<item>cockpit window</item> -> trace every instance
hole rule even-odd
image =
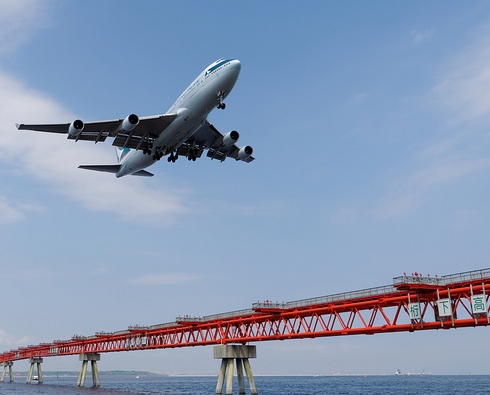
[[[225,59],[223,58],[218,60],[206,71],[206,75],[207,75],[226,63],[231,61],[233,59]]]

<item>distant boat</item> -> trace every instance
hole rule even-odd
[[[425,369],[421,370],[423,371],[419,373],[402,373],[400,369],[398,369],[395,371],[395,375],[398,376],[421,376],[425,375],[424,370],[425,372]]]
[[[140,378],[138,374],[135,378],[138,379]]]
[[[32,380],[37,381],[39,380],[39,377],[36,375],[35,374],[32,378]]]

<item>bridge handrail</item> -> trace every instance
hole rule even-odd
[[[470,271],[438,277],[424,276],[417,273],[410,275],[405,275],[393,278],[393,285],[410,284],[432,285],[441,286],[445,286],[457,283],[460,283],[482,279],[481,280],[490,278],[490,268],[473,271]]]
[[[384,286],[364,289],[362,290],[343,293],[334,294],[321,297],[311,298],[288,302],[286,304],[286,308],[295,308],[322,304],[353,299],[365,298],[374,296],[378,296],[384,294],[389,294],[399,292],[393,286],[389,285],[390,286]]]
[[[230,312],[211,315],[204,316],[202,317],[203,321],[212,321],[241,316],[253,315],[255,313],[253,309],[241,309],[243,310],[238,310]]]
[[[175,327],[178,326],[177,322],[174,321],[174,322],[165,323],[153,325],[149,327],[151,331],[152,330],[163,329],[171,327]]]
[[[393,278],[393,284],[396,285],[409,284],[432,285],[440,286],[441,285],[445,285],[443,278],[438,277],[434,277],[414,275],[404,275]]]
[[[456,274],[446,275],[441,277],[444,281],[444,285],[462,282],[472,281],[482,279],[486,279],[490,278],[490,268],[483,269],[474,271],[469,271]]]

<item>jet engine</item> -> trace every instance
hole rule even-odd
[[[238,159],[242,160],[246,160],[247,159],[251,156],[253,152],[253,148],[250,146],[241,147],[238,153]]]
[[[236,143],[239,139],[239,133],[236,131],[230,131],[223,136],[223,145],[228,146],[230,146]]]
[[[139,117],[135,114],[129,114],[123,121],[121,127],[122,130],[126,132],[130,132],[131,131],[138,125],[139,121]]]
[[[68,130],[68,134],[72,137],[76,138],[83,130],[84,126],[84,122],[78,119],[71,123]]]

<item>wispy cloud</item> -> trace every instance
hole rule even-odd
[[[478,36],[473,43],[461,51],[451,60],[447,62],[445,67],[442,71],[440,81],[431,92],[431,101],[433,106],[447,111],[447,116],[456,117],[456,121],[474,121],[480,117],[490,115],[490,27],[486,26],[477,30]]]
[[[26,346],[24,345],[29,344],[32,342],[32,338],[28,336],[21,337],[17,337],[9,333],[2,329],[0,329],[0,345],[2,349],[6,349],[21,346]]]
[[[416,44],[427,41],[428,40],[433,36],[434,32],[433,30],[420,31],[418,30],[412,30],[410,34],[413,43]]]
[[[97,164],[110,163],[116,158],[110,154],[111,149],[105,146],[67,141],[63,136],[44,133],[17,131],[14,123],[54,123],[69,122],[77,117],[45,94],[32,90],[16,77],[0,69],[0,160],[9,166],[3,170],[17,171],[21,176],[32,177],[44,183],[56,193],[78,202],[89,210],[110,212],[127,221],[164,225],[172,223],[175,215],[186,211],[183,202],[187,193],[167,186],[156,186],[151,180],[129,177],[118,180],[111,174],[95,173],[77,169],[79,164]],[[0,52],[6,49],[11,36],[26,38],[47,21],[46,2],[31,0],[0,0]],[[0,222],[7,223],[24,219],[28,210],[22,208],[20,203],[8,200],[4,196],[0,201]],[[12,50],[20,41],[10,45],[8,49]]]
[[[482,170],[490,168],[490,158],[478,158],[469,160],[461,159],[455,159],[444,162],[434,164],[412,174],[405,180],[397,183],[392,193],[382,199],[376,209],[372,211],[373,215],[380,219],[398,218],[403,216],[418,208],[428,201],[439,187],[459,180],[464,177]]]
[[[24,220],[26,217],[27,213],[34,211],[39,212],[44,210],[40,205],[34,204],[15,202],[11,202],[7,197],[0,195],[0,224],[7,224]]]
[[[6,52],[14,50],[21,44],[27,40],[37,30],[45,26],[49,23],[48,11],[50,1],[32,0],[0,0],[0,52]]]
[[[134,278],[128,281],[128,283],[136,285],[177,285],[194,282],[198,279],[196,275],[181,273],[168,273],[166,274],[149,274]]]
[[[25,219],[25,216],[23,212],[13,206],[6,197],[0,195],[0,224],[6,224],[19,221]]]
[[[169,224],[173,219],[173,215],[185,212],[182,201],[185,197],[185,192],[153,186],[146,180],[129,177],[117,180],[112,174],[95,173],[79,170],[78,165],[82,163],[106,163],[111,162],[110,152],[107,148],[88,143],[75,143],[66,140],[63,136],[44,133],[17,131],[14,126],[16,122],[68,122],[76,117],[57,103],[45,97],[40,93],[31,90],[14,77],[0,70],[0,160],[13,164],[15,168],[23,173],[46,183],[54,191],[78,202],[89,210],[111,212],[128,221],[161,224]]]
[[[381,219],[396,218],[412,212],[430,201],[441,187],[454,184],[467,177],[490,168],[490,156],[488,152],[488,130],[477,125],[487,125],[490,117],[490,28],[486,26],[476,30],[475,39],[452,58],[445,61],[441,67],[441,72],[438,77],[439,81],[430,91],[427,97],[433,111],[440,115],[440,125],[446,132],[443,138],[430,144],[413,157],[415,170],[393,183],[391,191],[381,199],[376,209],[372,210],[371,214]],[[414,32],[414,40],[423,38]]]

